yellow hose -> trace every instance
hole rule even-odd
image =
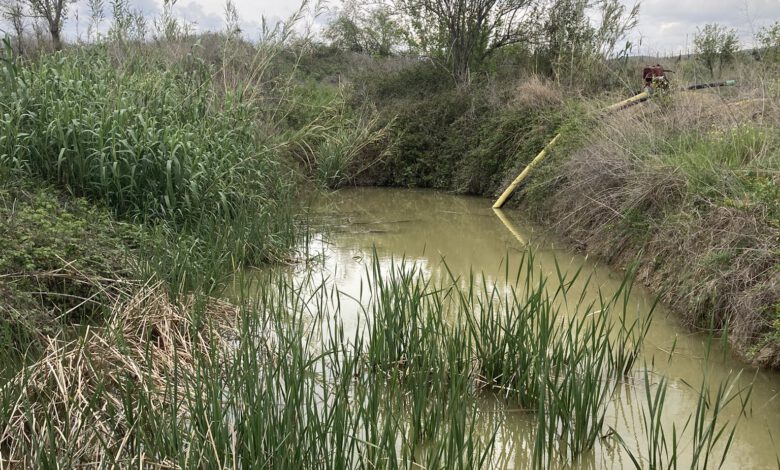
[[[542,150],[524,169],[516,179],[510,184],[496,201],[492,207],[495,209],[499,209],[504,205],[506,201],[532,170],[536,166],[543,160],[549,151],[557,142],[561,135],[559,132]],[[637,103],[643,102],[651,97],[651,92],[645,91],[633,97],[605,108],[604,113],[609,113],[620,110]]]
[[[646,91],[620,102],[612,105],[604,109],[604,113],[609,113],[623,109],[637,103],[642,102],[650,98],[651,94],[647,91]]]
[[[560,132],[547,144],[537,156],[533,159],[510,185],[505,190],[494,204],[492,208],[497,209],[501,208],[520,183],[525,179],[532,169],[542,161],[548,152],[557,142],[561,135]]]

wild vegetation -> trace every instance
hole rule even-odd
[[[512,202],[549,225],[580,248],[623,268],[638,258],[643,267],[638,274],[693,328],[722,330],[730,324],[732,345],[741,356],[759,365],[778,367],[777,321],[778,290],[778,177],[780,148],[775,137],[778,124],[778,86],[771,27],[758,34],[764,47],[749,54],[736,51],[734,34],[712,25],[697,36],[698,54],[691,58],[668,59],[675,69],[669,90],[660,92],[651,102],[604,119],[599,110],[636,92],[638,79],[628,83],[626,77],[641,77],[641,63],[634,60],[612,60],[603,65],[602,90],[593,90],[593,83],[569,81],[562,70],[547,78],[534,74],[511,78],[500,74],[509,59],[496,58],[495,77],[475,83],[466,91],[447,84],[447,72],[425,63],[403,66],[394,74],[365,72],[353,80],[367,84],[358,95],[397,119],[391,152],[373,172],[358,180],[364,184],[425,187],[496,197],[556,133],[563,131],[563,141]],[[680,90],[689,84],[710,82],[721,77],[736,78],[738,87],[695,92]],[[510,67],[546,61],[554,70],[558,59],[514,51]]]
[[[340,325],[339,292],[314,282],[296,288],[274,274],[248,297],[253,300],[243,308],[196,296],[172,304],[158,286],[144,286],[116,306],[110,321],[72,341],[52,341],[39,359],[22,370],[4,387],[2,443],[7,461],[38,467],[97,465],[231,466],[236,465],[333,468],[353,467],[412,468],[416,466],[458,468],[491,467],[497,458],[494,439],[500,423],[485,418],[478,405],[479,394],[489,393],[536,413],[532,458],[535,469],[576,461],[604,436],[606,406],[625,373],[632,367],[651,318],[632,318],[625,305],[630,283],[594,305],[575,301],[568,310],[592,314],[561,321],[561,299],[583,297],[570,289],[576,277],[540,278],[532,256],[520,263],[520,273],[506,273],[526,280],[509,292],[472,280],[470,289],[459,288],[459,278],[434,286],[412,265],[401,262],[385,274],[377,262],[367,271],[365,326],[349,338]],[[720,408],[741,395],[729,390],[715,397],[704,393],[695,425],[674,432],[674,447],[652,456],[660,464],[677,461],[680,438],[689,435],[705,446],[693,462],[704,462],[718,443],[728,439],[734,429],[709,420]],[[634,449],[637,468],[643,468],[643,451]]]
[[[748,414],[750,393],[730,379],[711,391],[705,381],[697,390],[698,407],[685,425],[668,430],[662,419],[668,382],[650,383],[648,365],[636,362],[652,319],[636,316],[627,303],[634,275],[654,288],[692,326],[723,333],[746,359],[765,366],[780,367],[780,195],[778,191],[780,91],[776,77],[777,27],[762,30],[755,54],[738,53],[729,34],[714,26],[701,32],[697,57],[677,60],[678,77],[649,105],[599,120],[601,106],[633,92],[637,70],[624,36],[636,23],[638,12],[612,0],[591,4],[576,0],[533,2],[408,0],[367,10],[350,3],[335,15],[321,45],[297,27],[308,5],[253,43],[242,38],[236,8],[228,1],[225,32],[195,35],[167,0],[159,17],[149,20],[123,1],[113,2],[111,26],[101,29],[104,4],[94,1],[87,42],[64,45],[60,35],[70,2],[21,0],[2,5],[16,36],[5,38],[0,75],[0,343],[4,384],[0,390],[0,466],[18,468],[104,467],[461,468],[507,466],[506,453],[527,452],[534,468],[576,465],[606,441],[619,443],[637,468],[710,468],[724,463],[737,425],[717,419],[726,405]],[[458,272],[435,284],[416,265],[399,260],[385,273],[374,255],[366,271],[360,328],[348,337],[340,320],[342,292],[314,279],[300,286],[275,272],[258,283],[243,282],[245,270],[269,264],[307,264],[306,202],[318,192],[353,184],[424,187],[493,197],[559,131],[566,139],[512,201],[582,248],[622,267],[636,264],[617,292],[603,292],[592,305],[571,288],[579,273],[542,276],[529,251],[517,273],[506,273],[507,290]],[[606,412],[619,387],[644,372],[643,449],[605,425]],[[482,408],[485,397],[529,412],[531,437],[527,449],[500,449],[496,437],[503,422]],[[675,92],[686,79],[738,73],[739,91]]]

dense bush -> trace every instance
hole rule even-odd
[[[20,352],[40,346],[37,339],[41,334],[56,334],[62,325],[78,322],[100,321],[107,306],[107,294],[115,289],[114,279],[131,277],[132,256],[129,247],[137,246],[139,233],[133,226],[112,221],[107,211],[98,208],[82,199],[65,198],[52,189],[40,185],[22,184],[0,177],[0,248],[0,348],[6,358],[12,349]]]
[[[391,146],[383,166],[374,171],[371,183],[385,185],[426,187],[472,194],[491,194],[498,191],[509,175],[513,175],[553,137],[566,114],[561,96],[551,87],[533,79],[517,88],[515,81],[498,84],[488,81],[476,82],[468,89],[457,89],[442,71],[429,64],[417,64],[380,77],[366,76],[367,101],[378,107],[384,115],[395,117],[395,122],[390,130]]]

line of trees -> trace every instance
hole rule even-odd
[[[480,70],[489,57],[507,46],[516,45],[528,53],[544,57],[550,74],[560,81],[572,82],[595,61],[604,61],[628,53],[633,45],[624,39],[638,23],[639,3],[628,9],[621,0],[384,0],[368,4],[354,0],[347,0],[335,12],[322,36],[334,46],[346,50],[380,56],[402,53],[409,53],[428,57],[448,67],[454,80],[461,85],[468,85],[475,70]],[[21,54],[26,30],[32,25],[40,36],[44,32],[49,36],[54,50],[62,50],[62,29],[75,0],[0,0],[0,14],[17,38],[16,44]],[[697,60],[714,76],[734,60],[739,49],[739,40],[735,31],[716,24],[708,24],[697,31],[694,41]],[[124,31],[146,28],[144,15],[129,10],[127,0],[112,0],[114,22]],[[780,56],[780,22],[758,33],[757,40],[763,59],[774,59]],[[103,0],[88,0],[92,16],[89,29],[97,30],[103,15]],[[171,10],[176,0],[164,0],[163,17],[171,17],[162,30],[176,24]],[[233,4],[228,0],[228,11]]]
[[[186,36],[192,32],[191,25],[177,17],[173,10],[177,0],[162,0],[162,7],[158,17],[148,18],[139,10],[132,8],[132,0],[108,0],[111,16],[109,29],[101,34],[101,24],[106,18],[106,0],[84,0],[89,13],[87,34],[88,40],[98,41],[104,38],[121,42],[145,40],[150,32],[154,40],[170,40]],[[65,23],[71,13],[71,9],[78,0],[0,0],[0,20],[10,27],[18,55],[24,55],[25,38],[32,31],[39,46],[44,42],[50,42],[51,48],[58,51],[63,49],[62,31]],[[226,5],[228,34],[232,34],[230,29],[237,28],[237,13],[232,0],[226,0]],[[0,28],[0,33],[7,32]],[[232,11],[233,19],[229,18]]]
[[[575,69],[583,62],[595,58],[610,58],[629,49],[631,44],[620,44],[630,30],[636,26],[639,12],[639,4],[627,9],[620,0],[387,0],[393,2],[362,6],[350,0],[337,13],[324,34],[335,46],[354,51],[383,55],[402,50],[435,59],[447,65],[457,84],[466,85],[471,81],[472,72],[479,69],[492,54],[506,46],[518,45],[526,50],[549,57],[556,75],[573,77]]]
[[[640,7],[638,2],[629,8],[621,0],[387,0],[383,3],[366,5],[349,0],[329,24],[326,34],[332,45],[349,50],[383,56],[396,52],[404,52],[432,58],[447,66],[457,84],[468,85],[475,70],[480,70],[492,54],[507,46],[514,45],[529,54],[543,58],[544,71],[559,81],[571,85],[595,65],[608,63],[610,59],[628,56],[633,46],[626,38],[637,25]],[[708,24],[697,30],[694,40],[695,60],[714,77],[721,76],[725,67],[736,60],[741,47],[737,31],[718,24]],[[756,35],[756,57],[767,62],[780,62],[780,21],[761,30]]]

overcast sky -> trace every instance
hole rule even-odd
[[[780,0],[642,0],[639,26],[632,36],[632,42],[638,46],[634,51],[635,54],[659,55],[676,54],[689,48],[697,28],[707,23],[720,23],[736,29],[746,47],[752,45],[752,38],[760,28],[780,19]],[[245,33],[250,37],[257,37],[261,18],[263,14],[272,21],[286,17],[300,6],[300,0],[234,0],[239,12]],[[178,0],[175,7],[176,14],[196,24],[198,30],[215,30],[224,28],[224,0]],[[79,24],[72,17],[66,28],[68,35],[85,34],[88,12],[85,0],[79,0]],[[141,9],[149,15],[158,14],[162,7],[162,0],[129,0],[133,7]],[[317,20],[310,20],[315,26],[324,22],[322,17]],[[630,7],[635,0],[621,0]]]

